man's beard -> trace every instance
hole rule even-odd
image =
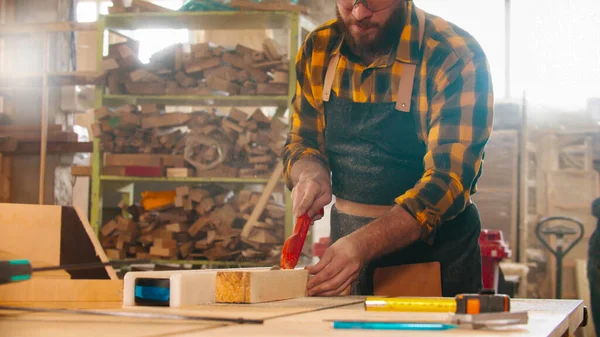
[[[364,60],[387,54],[391,49],[397,45],[404,26],[405,21],[404,17],[405,13],[405,6],[398,6],[387,21],[383,24],[373,23],[368,19],[359,22],[350,17],[346,23],[341,16],[338,7],[336,7],[337,22],[344,36],[344,42],[354,54],[360,57]],[[377,31],[375,36],[371,39],[367,36],[353,36],[349,28],[354,24],[364,28],[375,28]]]

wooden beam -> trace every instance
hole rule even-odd
[[[283,171],[283,166],[282,161],[279,161],[272,174],[260,197],[260,198],[243,228],[241,235],[242,238],[248,238],[251,233],[253,228],[257,222],[264,210],[268,202],[275,187],[282,175]]]
[[[216,280],[216,292],[215,297],[217,303],[258,303],[276,301],[294,298],[304,297],[306,294],[306,287],[308,279],[308,271],[304,269],[276,270],[263,269],[255,270],[235,270],[217,271]]]
[[[95,22],[86,23],[70,22],[51,22],[47,23],[23,24],[0,24],[0,36],[45,33],[59,32],[82,31],[95,31],[97,26]]]
[[[93,152],[93,142],[49,142],[47,145],[47,153],[57,154],[64,153],[89,153]],[[40,154],[40,142],[18,142],[10,142],[0,143],[0,153],[9,154],[14,156],[25,155],[33,155]]]

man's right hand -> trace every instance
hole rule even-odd
[[[306,213],[311,219],[316,220],[321,218],[319,211],[331,202],[332,198],[332,193],[329,173],[320,163],[312,161],[299,161],[293,166],[292,175],[296,177],[296,182],[291,194],[293,205],[293,210],[295,217],[299,217]]]

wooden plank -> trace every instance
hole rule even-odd
[[[95,22],[88,22],[84,23],[76,22],[51,22],[47,23],[19,24],[4,24],[0,25],[0,35],[7,35],[26,34],[46,32],[58,32],[81,31],[95,31],[97,26]]]
[[[56,313],[26,313],[14,311],[2,311],[0,322],[0,331],[7,332],[11,335],[16,335],[22,337],[38,337],[42,331],[44,336],[78,337],[82,336],[91,337],[111,336],[116,337],[125,337],[178,336],[183,333],[198,333],[204,330],[225,326],[221,323],[198,321],[164,320],[149,319],[145,318],[79,315]],[[78,309],[82,307],[89,309],[100,309],[118,311],[125,311],[121,309],[116,309],[112,303],[101,305],[92,305],[80,302],[67,308]],[[40,306],[38,303],[31,306]],[[49,305],[44,302],[44,306]]]
[[[71,166],[71,175],[75,177],[91,177],[92,173],[92,169],[91,166],[83,166],[73,165],[75,166]]]
[[[276,185],[279,181],[283,172],[283,165],[281,161],[279,161],[272,174],[260,197],[260,198],[247,221],[244,226],[241,234],[242,238],[248,238],[250,235],[253,228],[256,224],[260,216],[263,212],[267,204]]]
[[[7,203],[12,202],[12,181],[13,159],[11,156],[2,155],[0,152],[0,202]]]
[[[110,301],[120,301],[122,297],[123,280],[81,280],[61,279],[39,278],[33,278],[26,282],[21,282],[4,285],[0,289],[0,302],[30,302],[34,301],[39,302],[66,302],[77,301],[92,302],[99,301],[103,302]]]
[[[293,298],[304,297],[306,293],[306,286],[308,279],[308,271],[304,269],[280,270],[274,270],[264,269],[264,270],[218,271],[216,275],[216,292],[215,297],[217,303],[258,303],[283,300]]]
[[[89,153],[93,152],[93,142],[49,142],[47,145],[47,153]],[[0,153],[7,153],[16,156],[38,154],[40,153],[40,142],[15,142],[0,143]]]

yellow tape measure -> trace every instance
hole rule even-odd
[[[415,298],[411,297],[395,298],[373,297],[367,297],[365,301],[365,311],[385,311],[414,312],[456,312],[457,303],[455,298]]]

